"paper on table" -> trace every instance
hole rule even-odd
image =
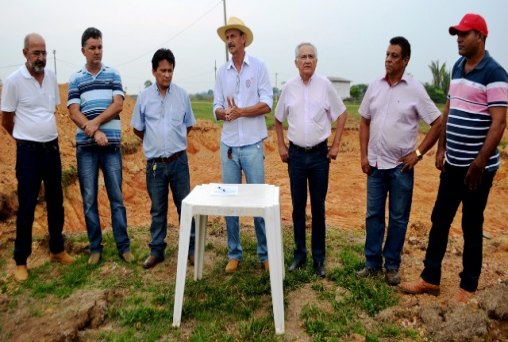
[[[230,184],[211,184],[211,193],[212,195],[225,196],[237,195],[238,193],[238,185]]]

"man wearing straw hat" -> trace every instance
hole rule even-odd
[[[247,54],[245,48],[253,42],[253,32],[238,18],[230,16],[227,25],[217,28],[218,35],[226,44],[232,58],[228,61],[218,70],[216,79],[213,108],[215,119],[224,121],[221,137],[221,147],[222,183],[238,184],[242,182],[242,170],[245,176],[247,183],[258,184],[264,183],[264,156],[263,141],[267,136],[267,130],[264,116],[271,111],[273,94],[266,66],[258,59]],[[239,231],[239,217],[226,217],[229,262],[224,270],[228,273],[235,272],[242,258],[242,250]],[[264,270],[269,270],[264,220],[260,217],[254,217],[254,224],[258,243],[257,248],[258,257]]]

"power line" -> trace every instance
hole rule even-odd
[[[224,20],[224,25],[227,25],[226,10],[226,0],[223,0],[223,4]],[[225,47],[226,61],[227,63],[229,60],[229,56],[227,43],[225,43]]]
[[[180,31],[167,40],[158,45],[159,46],[167,44],[169,42],[179,36],[185,32],[193,26],[199,21],[215,9],[222,1],[219,1],[212,7],[202,15],[200,16],[186,27]],[[152,49],[142,54],[137,57],[122,63],[116,65],[115,67],[118,67],[126,65],[138,60],[152,52],[155,49]]]
[[[83,64],[79,65],[74,63],[63,60],[60,58],[56,58],[57,61],[66,65],[73,68],[80,68],[84,65]]]
[[[22,65],[24,63],[20,63],[16,64],[3,66],[0,66],[0,69],[5,69],[9,68],[18,67]]]

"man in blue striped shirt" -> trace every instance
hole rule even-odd
[[[462,57],[454,64],[447,103],[443,115],[446,125],[441,135],[436,156],[436,167],[442,171],[438,193],[432,216],[432,224],[424,264],[424,269],[419,280],[401,284],[401,288],[404,292],[413,294],[428,293],[438,295],[441,276],[441,267],[447,245],[450,226],[460,203],[462,202],[462,228],[464,240],[463,255],[463,269],[460,275],[460,287],[449,303],[467,302],[477,289],[482,265],[483,214],[495,173],[499,166],[499,153],[497,148],[506,126],[506,115],[508,104],[508,74],[489,54],[485,49],[485,44],[488,33],[487,25],[482,16],[475,14],[466,14],[458,25],[449,27],[449,34],[457,35],[458,51]]]
[[[71,76],[69,83],[68,104],[71,119],[77,125],[76,140],[76,150],[78,174],[83,202],[85,219],[90,246],[89,264],[97,264],[101,258],[102,250],[102,235],[97,203],[99,167],[102,171],[111,209],[112,230],[120,257],[127,262],[132,262],[133,257],[130,251],[130,242],[127,232],[126,210],[123,203],[122,186],[121,124],[119,115],[122,110],[124,95],[120,77],[117,71],[102,64],[102,34],[98,29],[91,27],[84,31],[82,38],[82,52],[86,59],[86,65],[79,71]]]

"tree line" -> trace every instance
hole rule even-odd
[[[431,61],[431,65],[428,65],[432,75],[432,83],[425,82],[424,86],[431,99],[436,103],[445,103],[447,99],[447,96],[450,83],[450,73],[447,69],[446,62],[440,64],[439,60]],[[368,85],[366,84],[357,84],[351,86],[350,93],[352,100],[360,102],[362,99],[367,89]]]
[[[440,64],[440,60],[432,61],[428,66],[432,75],[432,83],[425,82],[424,86],[430,98],[436,103],[445,103],[447,99],[447,96],[450,83],[450,73],[447,69],[446,62]],[[367,89],[368,85],[366,84],[357,84],[350,87],[350,94],[351,100],[359,102],[361,101]],[[209,90],[205,92],[191,95],[193,100],[207,100],[213,97],[213,90]],[[152,85],[152,81],[148,80],[144,83],[145,88]],[[274,95],[278,96],[280,90],[274,87]]]

